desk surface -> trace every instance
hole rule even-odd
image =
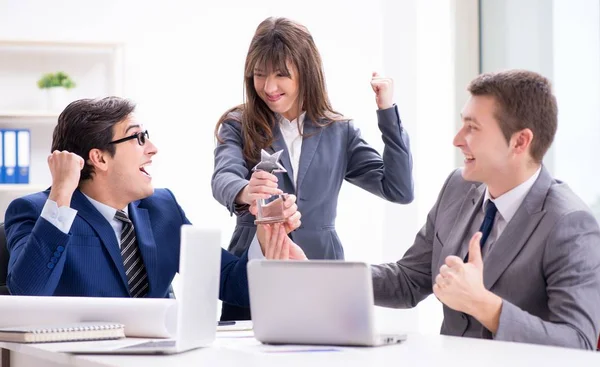
[[[57,352],[62,344],[54,343],[33,345],[9,343],[0,343],[0,347],[58,364],[86,367],[109,366],[195,366],[266,366],[329,366],[375,366],[380,367],[392,364],[404,365],[417,363],[424,366],[456,366],[499,367],[530,366],[534,363],[541,367],[560,366],[600,366],[600,353],[562,348],[444,336],[411,334],[406,341],[398,345],[373,348],[333,348],[329,352],[322,347],[312,351],[306,351],[310,347],[288,346],[274,347],[262,345],[251,337],[233,337],[235,334],[220,333],[213,346],[170,356],[129,356],[73,355]]]

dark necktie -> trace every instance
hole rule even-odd
[[[144,297],[148,292],[148,286],[147,273],[141,255],[139,251],[134,228],[132,222],[124,211],[120,210],[115,213],[115,218],[123,223],[121,234],[120,248],[124,266],[128,282],[128,286],[130,294],[133,298]]]
[[[488,238],[493,227],[494,219],[497,212],[497,208],[494,203],[489,199],[486,204],[485,212],[485,216],[480,228],[479,231],[483,233],[480,241],[480,245],[483,249],[485,243]]]
[[[484,219],[480,227],[479,231],[482,232],[482,236],[480,240],[480,245],[482,249],[486,241],[490,234],[493,227],[494,219],[497,212],[497,209],[495,205],[491,200],[487,200],[485,207],[485,214]],[[468,258],[469,256],[468,252],[464,259],[464,263],[468,262]],[[483,257],[483,250],[482,255]]]

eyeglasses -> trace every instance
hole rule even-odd
[[[147,130],[141,132],[139,132],[130,136],[113,141],[109,142],[109,144],[116,144],[124,142],[129,140],[136,139],[137,139],[139,145],[142,146],[146,143],[146,139],[149,139],[149,134]]]

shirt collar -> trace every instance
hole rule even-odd
[[[302,130],[305,118],[306,112],[306,111],[299,115],[295,120],[290,121],[281,115],[278,115],[279,119],[278,120],[280,124],[283,128],[295,127],[296,122],[301,131]]]
[[[486,187],[482,209],[485,214],[485,204],[489,199],[495,204],[499,212],[507,224],[510,221],[520,206],[541,172],[541,165],[536,172],[528,179],[524,182],[512,189],[495,199],[491,199],[491,197],[488,188]]]
[[[95,200],[88,196],[89,195],[84,194],[84,195],[90,202],[100,213],[102,216],[106,218],[108,222],[114,221],[117,210],[107,205]],[[126,206],[123,210],[127,215],[128,213],[128,207]]]

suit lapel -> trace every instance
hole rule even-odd
[[[137,242],[147,273],[149,285],[149,296],[152,291],[152,286],[157,284],[157,279],[158,275],[157,270],[157,252],[156,243],[153,234],[152,228],[147,209],[139,207],[140,200],[129,205],[129,215],[133,223],[135,229]]]
[[[307,117],[306,117],[304,121],[302,146],[297,177],[297,192],[298,192],[307,173],[309,167],[314,157],[320,141],[321,139],[323,129],[319,127]]]
[[[287,172],[287,176],[290,180],[293,188],[294,184],[293,173],[293,168],[291,163],[288,149],[286,145],[280,129],[279,122],[276,122],[274,128],[273,127],[274,140],[271,146],[270,152],[271,154],[277,151],[283,150],[280,160]]]
[[[552,182],[552,178],[546,169],[542,167],[540,174],[521,205],[484,260],[484,280],[485,288],[489,290],[494,285],[501,275],[512,262],[527,242],[542,218],[545,214],[543,207],[547,194]]]
[[[71,207],[77,211],[77,215],[87,222],[97,234],[106,250],[109,254],[115,266],[121,277],[124,287],[128,293],[128,289],[127,280],[120,251],[120,246],[117,241],[113,227],[110,224],[106,219],[79,190],[76,190],[73,195],[71,203]]]
[[[446,242],[442,250],[439,263],[437,268],[442,265],[446,257],[452,255],[459,256],[461,259],[464,258],[468,250],[468,246],[465,245],[465,238],[481,205],[483,198],[483,194],[486,186],[482,185],[477,186],[473,184],[467,193],[455,220],[454,224]]]

